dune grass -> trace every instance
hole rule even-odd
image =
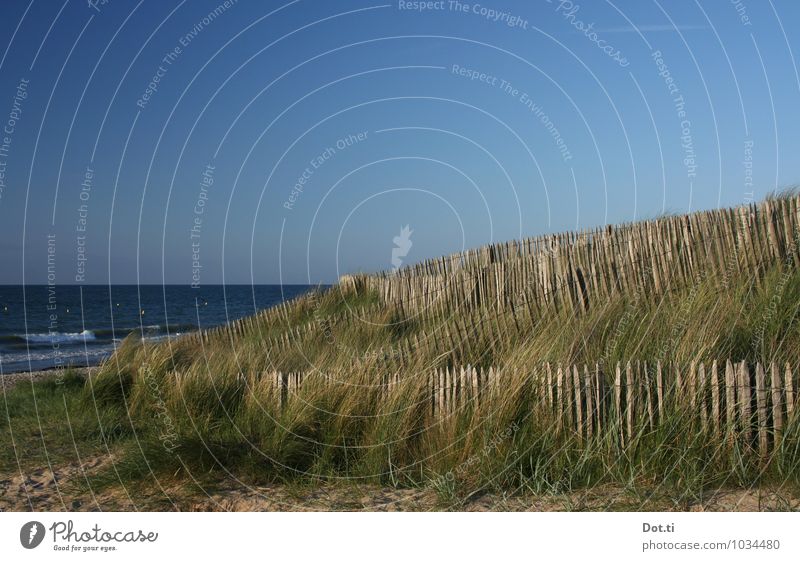
[[[266,347],[263,337],[217,338],[204,343],[179,339],[156,344],[129,339],[77,396],[86,411],[101,411],[101,421],[89,435],[136,434],[136,442],[122,447],[117,468],[131,481],[148,481],[155,474],[182,474],[196,478],[208,473],[239,476],[254,481],[312,484],[324,480],[433,488],[444,497],[463,497],[477,492],[524,493],[565,493],[578,489],[609,485],[689,502],[716,488],[763,486],[797,489],[800,479],[800,424],[796,414],[785,428],[783,440],[766,465],[740,440],[729,445],[698,428],[697,416],[676,401],[656,430],[643,430],[624,448],[611,430],[591,440],[553,431],[554,419],[530,406],[535,398],[529,379],[530,365],[544,361],[612,364],[634,358],[655,362],[726,359],[799,363],[800,351],[797,314],[800,303],[800,272],[778,265],[759,278],[739,278],[723,288],[706,279],[656,300],[647,297],[619,298],[579,316],[555,312],[533,324],[520,317],[512,330],[509,322],[490,320],[485,328],[464,332],[451,357],[437,355],[432,347],[420,346],[400,362],[385,350],[417,335],[439,331],[456,318],[418,317],[401,329],[391,323],[403,317],[400,311],[375,305],[375,300],[341,293],[336,287],[298,302],[288,323],[258,324],[268,334],[292,328],[295,321],[313,321],[322,326],[348,306],[358,319],[313,330],[280,351]],[[430,417],[425,372],[450,361],[493,366],[504,372],[503,391],[461,408],[445,418]],[[287,404],[281,408],[264,373],[275,369],[308,373]],[[780,306],[769,305],[780,294]]]
[[[502,494],[559,494],[607,486],[626,489],[645,507],[650,499],[686,505],[717,489],[765,487],[796,493],[800,482],[800,412],[788,417],[767,458],[739,436],[711,434],[698,408],[692,409],[674,386],[657,425],[643,426],[623,443],[615,426],[602,426],[591,439],[559,428],[560,418],[543,406],[531,371],[544,362],[566,365],[598,365],[609,383],[615,364],[630,361],[684,365],[694,361],[774,362],[800,368],[800,273],[793,229],[776,230],[773,225],[796,215],[797,201],[790,197],[783,205],[765,207],[752,231],[741,230],[746,211],[698,217],[693,224],[725,235],[712,241],[697,233],[692,250],[677,254],[683,238],[673,235],[668,249],[651,240],[642,254],[667,262],[657,283],[630,258],[623,275],[601,270],[628,258],[588,260],[585,248],[574,249],[580,267],[550,253],[495,259],[493,250],[474,253],[462,270],[440,272],[431,264],[394,277],[354,277],[340,285],[307,294],[278,309],[209,333],[149,343],[130,335],[96,375],[85,380],[69,373],[59,380],[23,384],[4,394],[1,467],[75,461],[80,456],[113,452],[114,470],[91,475],[91,484],[101,486],[117,483],[159,487],[165,477],[201,487],[221,478],[300,485],[361,483],[434,489],[446,502],[487,492]],[[433,369],[468,365],[496,369],[499,382],[477,400],[463,402],[448,415],[432,415],[429,376]],[[581,296],[583,284],[559,287],[548,304],[526,300],[543,289],[520,275],[541,257],[547,274],[595,279],[594,297]],[[432,303],[426,307],[412,305],[390,290],[405,290],[413,282]],[[273,372],[303,373],[302,383],[281,388],[273,383]],[[429,297],[441,288],[457,296],[444,305]],[[468,287],[469,275],[484,282],[479,293]],[[713,250],[724,238],[734,252]],[[689,237],[689,221],[672,221]],[[632,235],[647,231],[646,225],[622,230]],[[780,251],[771,251],[770,240],[780,240]],[[731,230],[720,228],[729,216]],[[374,286],[392,289],[378,294]],[[676,273],[674,283],[664,271]]]

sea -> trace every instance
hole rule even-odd
[[[221,285],[196,288],[180,285],[132,285],[92,286],[0,285],[0,374],[48,369],[63,366],[93,366],[107,358],[124,338],[134,332],[146,339],[159,340],[226,323],[276,305],[300,295],[316,287],[307,285]]]

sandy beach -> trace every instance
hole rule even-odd
[[[53,368],[53,369],[31,371],[29,372],[19,372],[0,375],[0,390],[4,391],[8,391],[18,384],[26,382],[37,381],[62,376],[66,370],[64,369]],[[100,367],[82,367],[70,369],[74,372],[84,376],[90,376],[97,372]]]

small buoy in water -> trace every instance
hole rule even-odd
[[[207,306],[208,302],[206,301],[204,301],[204,305]]]
[[[66,309],[66,313],[69,313],[69,309],[68,306]]]
[[[118,307],[121,305],[118,303],[116,303],[116,306]]]

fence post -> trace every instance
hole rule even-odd
[[[445,369],[437,369],[437,374],[436,378],[437,382],[437,397],[436,410],[438,416],[443,416],[445,400],[444,380],[445,374],[444,376]]]
[[[429,397],[430,403],[430,412],[431,418],[435,418],[436,412],[436,372],[435,370],[428,373],[427,380],[426,389]]]
[[[447,416],[450,411],[450,367],[447,366],[442,369],[441,376],[441,382],[442,386],[440,391],[441,401],[439,408],[443,416]]]
[[[647,403],[647,410],[649,423],[649,427],[652,429],[655,425],[651,386],[651,382],[647,363],[645,362],[643,365],[644,374],[645,392],[645,396]]]
[[[659,423],[664,422],[664,392],[663,375],[661,362],[660,359],[657,363],[656,378],[657,391],[658,411],[658,417]]]
[[[692,415],[696,410],[696,405],[697,377],[696,362],[691,360],[689,367],[689,371],[687,379],[687,383],[689,396],[689,406]]]
[[[573,387],[575,406],[576,423],[575,425],[577,433],[580,438],[583,434],[582,393],[581,389],[582,387],[581,379],[577,365],[573,365],[572,369],[573,381]]]
[[[589,373],[588,366],[584,363],[584,376],[586,395],[586,414],[587,438],[591,439],[593,435],[593,418],[594,414],[593,399],[593,389],[592,378]]]
[[[480,403],[480,399],[479,374],[477,367],[473,367],[470,369],[471,379],[471,389],[472,393],[471,396],[474,401],[473,407],[477,407]]]
[[[280,402],[281,411],[287,406],[288,402],[288,387],[286,374],[282,372],[276,372],[276,375],[279,382]]]
[[[458,407],[464,407],[466,400],[466,386],[467,372],[462,365],[459,372],[457,388]],[[469,365],[466,367],[469,368]]]
[[[625,446],[625,442],[621,406],[622,405],[621,398],[622,381],[621,378],[621,370],[620,363],[617,362],[615,371],[614,394],[615,429],[619,431],[620,440],[623,447]]]
[[[777,364],[773,361],[770,366],[770,377],[771,387],[773,427],[774,431],[773,436],[773,445],[776,450],[782,438],[783,422],[783,416],[781,400],[782,400],[782,391],[781,376]]]
[[[597,412],[596,417],[596,424],[595,422],[596,431],[599,433],[602,427],[605,404],[604,376],[601,371],[599,363],[596,363],[595,368],[595,407]]]
[[[726,397],[726,431],[728,435],[729,446],[733,444],[736,422],[736,397],[737,393],[735,388],[736,382],[736,378],[734,368],[731,361],[727,359],[725,375]]]
[[[556,382],[556,398],[557,403],[556,407],[557,421],[557,429],[560,433],[563,427],[564,409],[564,384],[562,367],[560,365],[557,367]]]
[[[739,384],[741,392],[739,401],[740,407],[741,420],[743,427],[743,437],[749,446],[752,436],[752,424],[751,403],[752,395],[749,370],[747,363],[742,361],[739,368]]]
[[[698,368],[698,400],[697,402],[700,408],[701,427],[703,431],[706,431],[708,426],[708,415],[706,405],[707,400],[706,397],[706,376],[705,365],[701,362]]]
[[[712,419],[713,429],[715,437],[719,437],[720,433],[720,393],[718,367],[717,359],[712,362],[711,381],[712,407]]]
[[[628,361],[626,367],[626,400],[627,422],[628,444],[630,444],[633,439],[634,432],[633,428],[634,414],[634,384],[632,366],[630,361]]]
[[[759,443],[759,452],[762,458],[766,458],[768,446],[767,427],[767,398],[766,377],[764,368],[761,363],[757,363],[756,368],[756,390],[757,412]]]

